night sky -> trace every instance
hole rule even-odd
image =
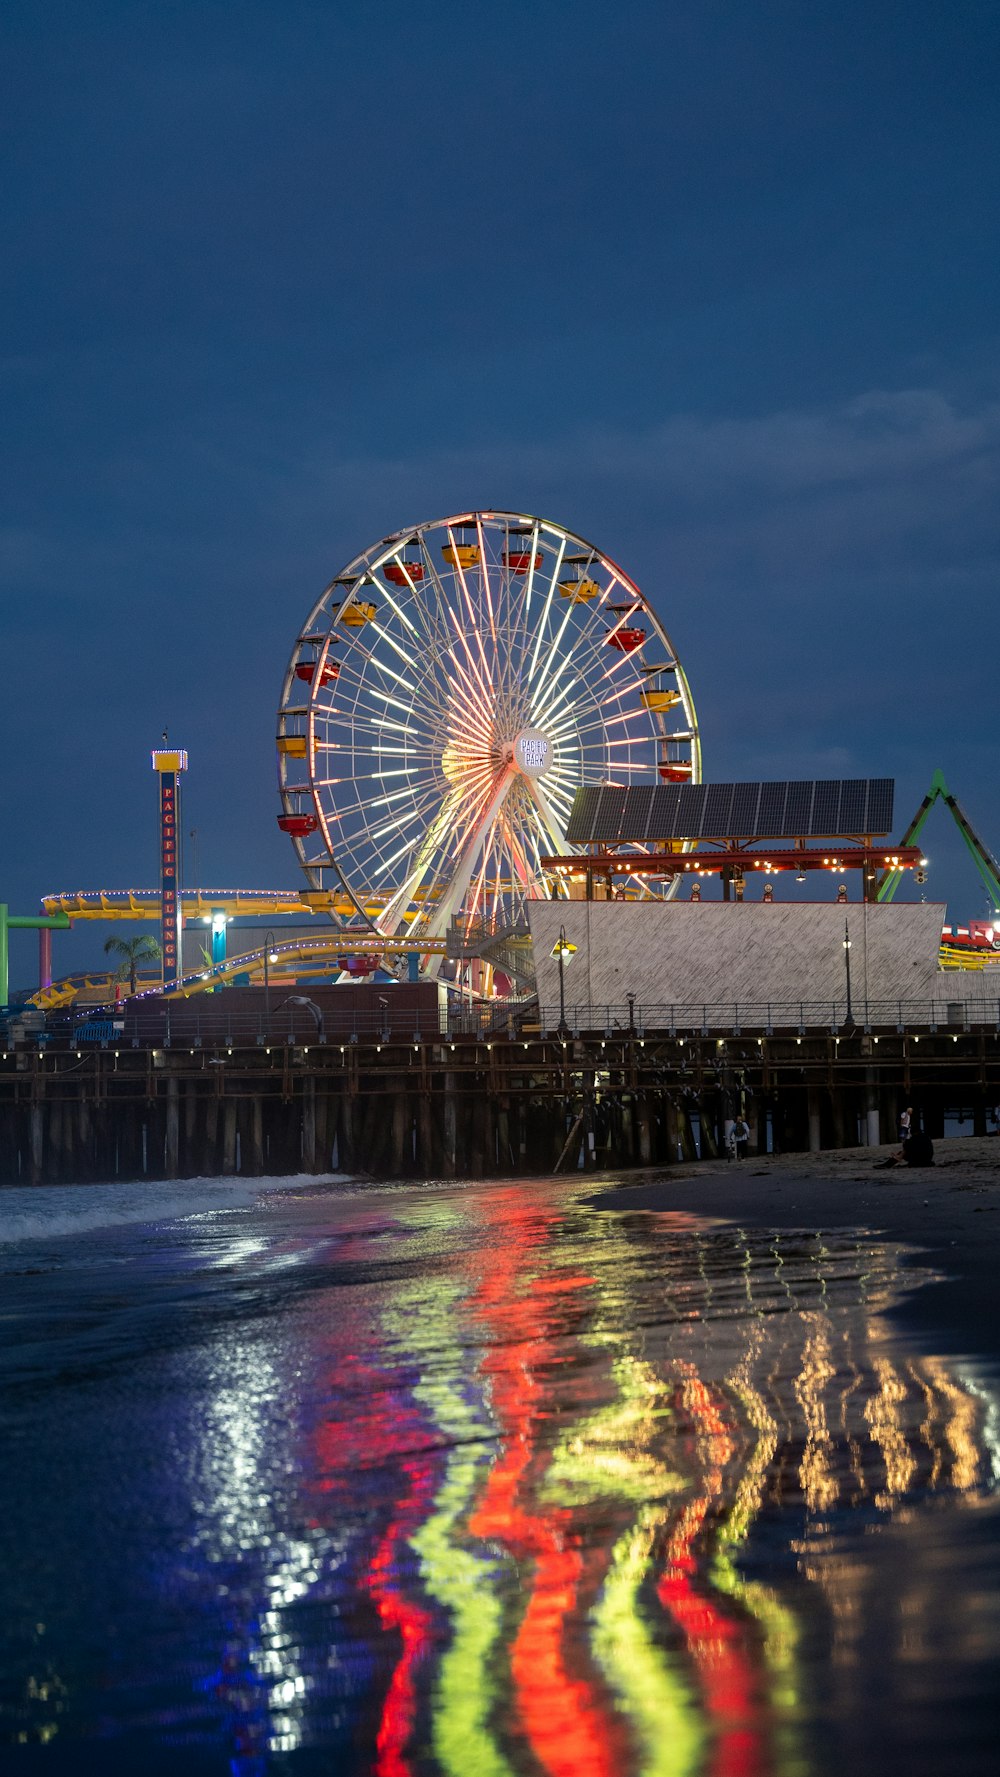
[[[1000,394],[997,312],[1000,10],[993,0],[674,0],[382,3],[9,0],[4,10],[3,496],[1,898],[26,913],[46,890],[155,885],[155,785],[147,753],[164,728],[188,751],[188,878],[216,886],[299,885],[294,853],[275,825],[274,718],[285,662],[311,602],[345,561],[392,529],[476,505],[537,512],[580,531],[621,562],[650,596],[687,666],[702,725],[706,777],[895,775],[898,834],[938,766],[995,849],[1000,848],[997,682]],[[985,912],[984,891],[941,816],[927,832],[931,894],[960,918]],[[95,955],[104,931],[57,940],[56,967]],[[33,979],[34,938],[15,949],[13,983]]]

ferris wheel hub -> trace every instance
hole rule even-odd
[[[517,769],[525,776],[533,780],[542,777],[549,771],[555,760],[555,750],[552,740],[541,729],[531,727],[520,730],[512,743],[510,756]]]

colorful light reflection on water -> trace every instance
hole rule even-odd
[[[965,1563],[962,1517],[996,1514],[991,1391],[961,1367],[909,1350],[884,1315],[898,1283],[898,1252],[870,1236],[749,1233],[689,1217],[594,1213],[561,1187],[527,1182],[459,1191],[308,1195],[273,1204],[249,1242],[245,1215],[174,1226],[168,1263],[132,1230],[114,1251],[117,1300],[133,1307],[83,1368],[37,1369],[30,1404],[15,1367],[8,1420],[37,1487],[47,1489],[41,1445],[57,1425],[89,1455],[59,1492],[65,1520],[47,1534],[75,1539],[68,1593],[32,1561],[28,1527],[9,1639],[22,1674],[0,1716],[11,1747],[39,1745],[70,1765],[81,1740],[171,1749],[193,1772],[326,1769],[388,1777],[518,1777],[789,1777],[833,1767],[828,1728],[863,1746],[867,1665],[882,1661],[886,1710],[911,1708],[919,1679],[918,1721],[947,1712],[964,1634],[966,1674],[996,1655],[996,1598]],[[87,1267],[52,1271],[53,1301],[79,1320]],[[14,1630],[38,1619],[44,1630],[30,1656]],[[107,1245],[92,1247],[96,1279]]]

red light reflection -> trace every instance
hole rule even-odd
[[[543,1279],[525,1279],[526,1260],[556,1219],[508,1203],[504,1204],[505,1241],[488,1275],[470,1301],[471,1312],[487,1326],[495,1341],[482,1365],[505,1444],[468,1526],[471,1534],[503,1544],[519,1561],[534,1563],[530,1600],[510,1652],[516,1715],[536,1760],[551,1777],[616,1777],[627,1765],[626,1742],[596,1679],[571,1673],[566,1643],[566,1626],[585,1619],[584,1594],[595,1594],[609,1562],[607,1547],[589,1547],[576,1531],[572,1509],[537,1503],[549,1456],[548,1448],[538,1448],[537,1433],[556,1409],[555,1389],[546,1376],[558,1360],[553,1330],[595,1281],[590,1276],[549,1274]],[[565,1378],[560,1377],[560,1398],[565,1394]]]
[[[712,1738],[708,1777],[758,1777],[766,1768],[754,1665],[742,1623],[724,1612],[693,1584],[699,1564],[694,1550],[710,1509],[722,1494],[724,1470],[736,1451],[731,1432],[720,1406],[693,1369],[687,1365],[681,1392],[683,1409],[698,1423],[697,1454],[705,1464],[700,1478],[702,1491],[683,1511],[668,1542],[666,1566],[657,1588],[658,1598],[684,1635],[687,1651],[695,1670]]]

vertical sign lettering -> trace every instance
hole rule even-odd
[[[165,986],[177,980],[180,974],[181,942],[181,912],[179,866],[179,773],[162,771],[160,775],[160,854],[161,896],[161,941],[163,978]]]
[[[161,933],[162,968],[164,987],[174,984],[181,976],[181,934],[183,922],[181,897],[180,838],[180,773],[187,769],[187,752],[178,751],[152,751],[152,767],[159,774],[160,825]]]

